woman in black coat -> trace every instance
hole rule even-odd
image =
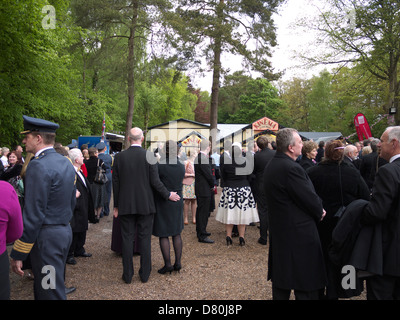
[[[182,193],[183,185],[182,181],[185,175],[185,166],[178,158],[178,150],[177,143],[173,141],[167,141],[164,147],[164,153],[158,165],[158,170],[160,179],[167,189],[173,191],[177,192],[181,199],[176,202],[163,199],[157,192],[154,192],[154,196],[156,208],[156,213],[154,217],[153,231],[153,235],[159,237],[160,246],[164,261],[165,266],[157,271],[163,275],[167,272],[171,273],[173,270],[178,271],[181,269],[182,242],[181,233],[184,227],[183,214],[183,197]],[[172,266],[170,255],[170,245],[169,238],[171,235],[175,254],[175,264]]]
[[[89,149],[89,159],[84,161],[87,171],[87,178],[91,186],[92,197],[93,199],[93,203],[95,210],[96,222],[98,222],[100,218],[101,211],[104,206],[106,199],[106,190],[104,184],[99,184],[94,182],[94,178],[95,178],[98,166],[103,168],[105,172],[105,167],[103,162],[104,161],[98,158],[98,151],[94,146]]]
[[[338,291],[341,285],[339,276],[341,271],[336,269],[334,265],[329,261],[328,251],[332,238],[332,232],[336,225],[338,220],[334,215],[342,205],[347,206],[353,201],[359,199],[370,200],[370,193],[368,187],[358,170],[343,161],[344,147],[341,141],[335,140],[327,143],[325,150],[325,158],[318,165],[306,170],[313,184],[318,195],[323,200],[323,206],[326,211],[326,216],[318,225],[318,230],[324,255],[328,278],[328,283],[325,296],[321,294],[321,298],[334,299],[338,299]]]
[[[303,143],[302,152],[302,156],[300,160],[299,159],[299,164],[306,170],[316,165],[316,163],[315,159],[317,155],[317,145],[315,142],[311,141],[307,141]]]

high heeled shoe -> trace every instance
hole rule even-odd
[[[226,240],[227,246],[229,246],[233,244],[232,238],[228,236],[227,235]]]
[[[239,244],[240,246],[244,246],[245,245],[245,241],[243,237],[240,237],[239,240]]]
[[[171,274],[174,269],[174,267],[172,266],[169,267],[165,266],[157,271],[159,272],[157,273],[164,274],[168,272]]]
[[[175,263],[173,267],[174,271],[177,271],[179,274],[182,267],[181,264],[177,264]]]

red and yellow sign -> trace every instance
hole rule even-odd
[[[264,130],[278,131],[279,129],[279,124],[276,122],[266,117],[263,118],[258,120],[252,124],[252,127],[254,131],[266,131]]]
[[[196,145],[200,143],[201,141],[202,140],[198,137],[194,135],[193,135],[191,136],[190,136],[184,140],[183,139],[182,144],[183,146],[188,145]]]

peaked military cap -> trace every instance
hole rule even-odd
[[[107,145],[103,142],[99,142],[96,146],[96,149],[101,150],[103,150],[106,146]]]
[[[43,119],[30,117],[25,115],[23,115],[24,125],[24,131],[20,134],[25,134],[33,132],[38,132],[55,133],[59,126],[58,124],[48,121]]]

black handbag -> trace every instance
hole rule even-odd
[[[98,159],[97,169],[96,174],[94,178],[94,182],[98,184],[105,184],[108,180],[107,176],[106,176],[105,172],[99,164],[99,160],[101,159]]]
[[[342,204],[337,211],[334,216],[335,218],[339,219],[341,218],[343,214],[346,209],[346,206],[344,206],[343,199],[342,184],[341,180],[341,176],[340,163],[339,164],[339,178],[340,186],[341,196],[341,200]]]

